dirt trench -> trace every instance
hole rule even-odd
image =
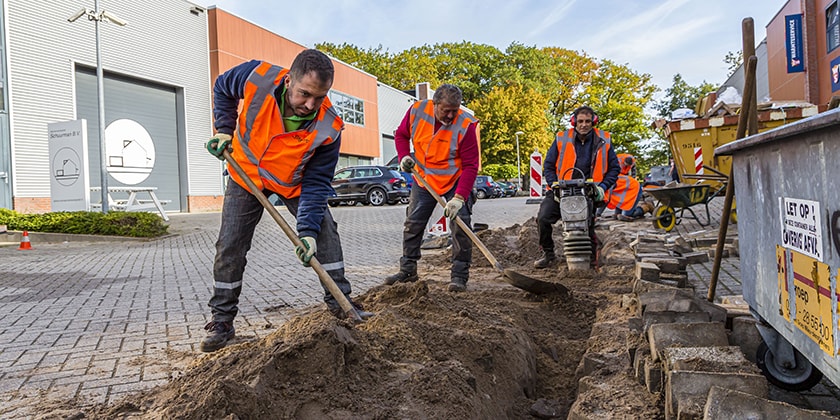
[[[86,418],[124,418],[241,419],[280,418],[317,419],[446,418],[450,419],[565,418],[572,412],[590,412],[596,417],[658,418],[659,408],[633,384],[626,361],[626,320],[631,313],[620,305],[620,296],[632,289],[632,258],[623,235],[602,231],[604,266],[599,273],[571,274],[562,267],[539,271],[530,267],[538,254],[536,222],[533,218],[523,225],[480,232],[481,239],[504,265],[527,275],[565,284],[572,294],[536,296],[507,285],[476,248],[468,292],[455,294],[446,290],[449,278],[449,250],[424,251],[418,283],[374,287],[357,300],[378,315],[359,326],[335,319],[322,310],[305,311],[262,340],[238,344],[196,359],[183,375],[160,387],[130,396],[115,405],[82,408]],[[585,353],[615,359],[581,382],[588,384],[585,398],[578,398],[578,386]],[[611,387],[599,387],[599,383],[627,381],[627,392],[617,392]]]

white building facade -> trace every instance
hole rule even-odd
[[[207,15],[202,7],[184,0],[99,0],[99,8],[128,23],[123,27],[106,20],[99,23],[101,62],[104,73],[104,95],[107,165],[109,186],[135,185],[156,187],[159,198],[169,201],[166,211],[187,211],[190,195],[205,196],[222,194],[222,179],[218,161],[204,150],[204,142],[212,133],[212,112]],[[0,0],[2,15],[0,38],[0,81],[2,89],[0,112],[0,208],[11,208],[23,212],[50,211],[50,171],[47,130],[48,123],[80,119],[87,120],[90,187],[100,186],[100,153],[95,22],[83,16],[73,22],[67,20],[84,8],[95,9],[93,0]],[[98,202],[99,193],[91,193],[91,200]]]

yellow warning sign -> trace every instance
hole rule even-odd
[[[778,285],[779,314],[784,317],[785,321],[791,322],[790,313],[790,294],[788,288],[787,274],[788,270],[788,263],[787,254],[785,248],[776,244],[777,271]]]
[[[833,310],[830,291],[830,270],[827,264],[822,263],[811,257],[792,251],[791,256],[793,272],[795,303],[795,315],[794,324],[802,331],[820,345],[826,353],[833,355],[834,351],[833,328],[832,316]]]

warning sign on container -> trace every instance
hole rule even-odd
[[[781,246],[777,245],[776,248],[777,268],[779,308],[779,314],[784,317],[785,321],[791,322],[790,313],[790,295],[787,277],[788,265],[788,258],[787,251]]]
[[[830,269],[827,265],[793,251],[792,256],[792,264],[794,277],[795,313],[794,324],[803,332],[820,345],[823,350],[830,355],[834,355],[833,321],[832,323],[833,304],[831,298]]]
[[[782,235],[781,242],[784,247],[819,260],[823,262],[823,250],[821,233],[820,206],[819,202],[780,197],[781,231]]]

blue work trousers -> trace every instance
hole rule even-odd
[[[409,204],[406,210],[406,219],[404,224],[403,241],[403,255],[400,260],[400,271],[411,273],[417,273],[417,262],[421,257],[421,244],[426,230],[426,226],[435,208],[439,205],[435,198],[426,190],[415,183],[411,190]],[[468,237],[453,220],[450,224],[453,239],[451,277],[468,280],[472,256],[472,242]],[[458,215],[471,230],[471,218],[473,202],[472,197],[467,197]],[[455,194],[456,186],[441,196],[447,201],[450,200]]]
[[[220,231],[216,246],[216,254],[213,267],[214,281],[214,293],[209,302],[214,322],[232,322],[238,311],[239,298],[242,288],[243,273],[247,262],[246,255],[251,247],[254,231],[263,214],[264,208],[255,196],[231,179],[225,194]],[[315,256],[342,292],[349,297],[351,290],[351,285],[345,277],[343,254],[336,223],[327,208],[316,239],[317,251]],[[296,217],[299,202],[298,198],[288,199],[278,194],[289,211]],[[324,300],[330,309],[339,307],[337,302],[325,287],[325,295]],[[293,252],[291,244],[289,242],[277,244],[277,252]],[[265,195],[270,195],[272,191],[264,190]],[[279,284],[283,279],[277,279]]]

